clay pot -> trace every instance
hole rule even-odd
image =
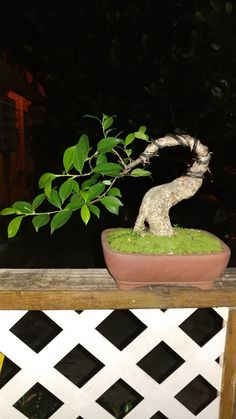
[[[221,253],[185,255],[164,255],[128,253],[117,252],[110,249],[107,238],[107,233],[113,229],[103,230],[101,238],[104,256],[108,270],[115,280],[118,287],[122,289],[131,289],[148,285],[160,284],[169,285],[182,285],[198,287],[205,290],[212,288],[214,282],[224,271],[229,261],[231,252],[229,247],[219,239],[222,243],[223,249]]]

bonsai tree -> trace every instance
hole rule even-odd
[[[119,208],[122,204],[120,190],[116,185],[118,179],[128,176],[135,177],[151,176],[151,172],[145,169],[151,158],[157,155],[160,149],[165,147],[178,146],[189,147],[195,157],[193,165],[188,169],[187,173],[169,183],[151,188],[144,196],[134,228],[134,232],[141,233],[147,231],[159,236],[171,236],[176,233],[170,223],[169,212],[170,208],[182,200],[193,196],[200,187],[203,181],[204,174],[207,170],[211,156],[207,147],[202,145],[200,141],[188,135],[168,135],[151,141],[146,133],[146,127],[142,126],[135,132],[130,133],[123,138],[121,133],[114,134],[115,130],[113,127],[114,117],[103,114],[102,119],[89,115],[85,116],[97,119],[102,129],[102,138],[98,140],[96,148],[91,148],[88,136],[83,133],[75,145],[68,147],[65,151],[63,157],[63,168],[61,174],[45,173],[40,177],[38,186],[41,191],[31,202],[18,201],[1,211],[1,215],[9,215],[13,216],[8,226],[8,237],[12,238],[16,235],[23,220],[28,217],[32,217],[32,222],[36,231],[50,223],[51,233],[65,224],[75,211],[79,212],[82,220],[86,224],[90,221],[91,215],[100,216],[100,208],[104,207],[113,214],[118,214]],[[138,158],[133,159],[132,145],[138,140],[142,140],[147,144],[142,154]]]

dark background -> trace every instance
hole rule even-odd
[[[213,152],[211,171],[207,176],[201,189],[195,197],[178,205],[171,213],[173,222],[183,226],[204,228],[213,232],[228,242],[233,250],[235,246],[236,227],[235,204],[235,184],[236,78],[236,12],[233,3],[222,0],[180,1],[132,0],[126,1],[98,0],[94,1],[52,0],[47,2],[34,0],[17,2],[9,1],[1,5],[0,22],[0,49],[11,51],[18,63],[30,70],[44,86],[46,92],[44,125],[33,135],[33,155],[36,179],[44,171],[60,169],[60,158],[65,147],[76,142],[81,132],[86,130],[96,144],[95,123],[84,119],[83,115],[88,113],[100,116],[103,112],[109,115],[118,115],[117,124],[123,131],[131,131],[141,125],[147,125],[150,136],[155,137],[171,132],[187,132],[201,139]],[[159,159],[152,162],[153,180],[127,182],[121,186],[125,206],[119,217],[104,214],[98,222],[93,221],[88,227],[84,227],[76,214],[68,225],[50,237],[48,231],[41,230],[37,235],[27,223],[19,235],[9,243],[2,232],[0,246],[0,266],[25,267],[71,267],[104,266],[100,248],[100,232],[105,227],[117,225],[132,225],[143,193],[151,186],[171,180],[186,169],[190,157],[173,150],[163,153]]]

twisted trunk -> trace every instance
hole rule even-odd
[[[150,158],[157,155],[159,149],[166,147],[180,145],[185,147],[189,147],[192,152],[196,155],[195,161],[186,174],[176,179],[169,183],[157,186],[152,188],[144,195],[134,227],[134,231],[141,232],[147,229],[154,234],[162,236],[170,236],[174,234],[169,217],[169,209],[184,199],[192,197],[202,185],[204,174],[208,169],[209,163],[211,156],[207,147],[203,145],[200,141],[188,135],[183,135],[179,136],[173,135],[168,135],[152,141],[138,159],[132,162],[127,166],[127,170],[130,170],[141,163],[145,165],[149,162]]]

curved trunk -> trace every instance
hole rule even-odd
[[[140,206],[139,213],[134,226],[134,231],[141,232],[147,229],[154,234],[162,236],[170,236],[174,234],[169,217],[169,209],[184,199],[190,198],[195,194],[202,184],[203,180],[203,175],[208,169],[209,162],[211,157],[207,147],[203,145],[197,140],[187,135],[177,136],[168,136],[152,141],[138,159],[131,163],[127,168],[128,171],[140,163],[147,164],[150,158],[157,154],[159,148],[163,148],[167,146],[172,146],[181,145],[190,148],[197,156],[195,161],[186,174],[176,179],[169,183],[157,186],[150,189],[145,195]]]
[[[193,196],[202,184],[202,179],[192,179],[186,176],[182,176],[169,183],[151,188],[145,195],[139,210],[139,213],[134,226],[134,231],[144,231],[147,224],[151,232],[157,235],[166,236],[170,236],[174,234],[174,231],[171,225],[169,214],[170,208],[183,200]]]

